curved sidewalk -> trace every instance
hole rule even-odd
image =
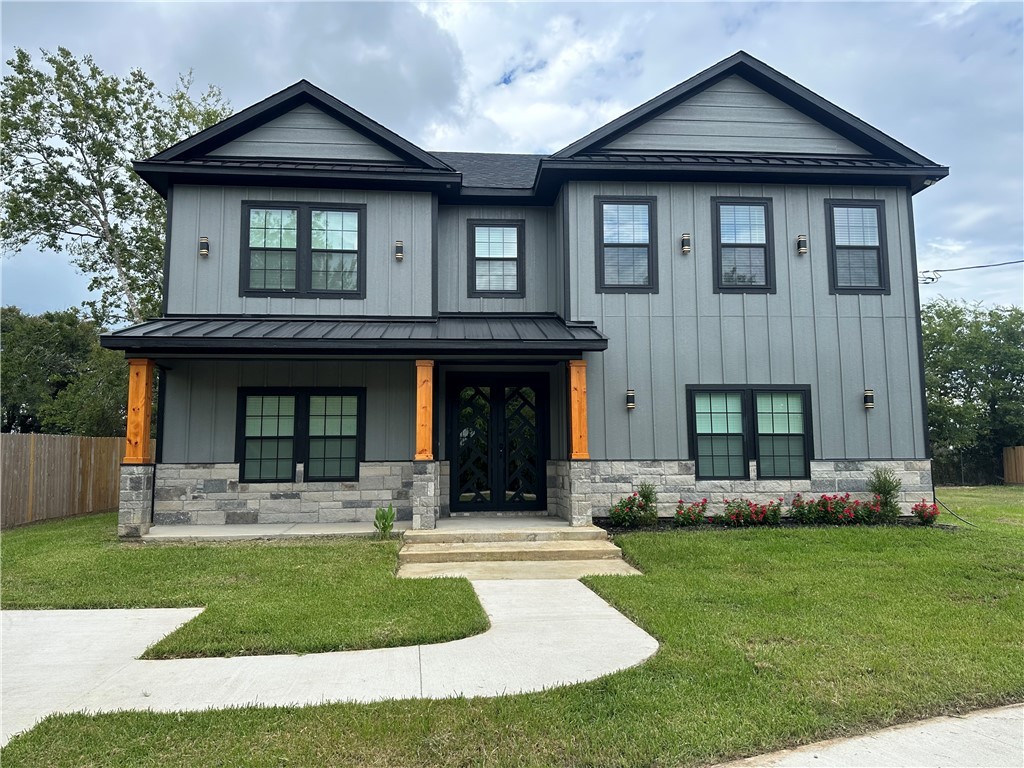
[[[107,712],[119,710],[189,711],[247,705],[298,706],[344,701],[367,702],[393,699],[492,696],[530,692],[591,680],[643,662],[656,651],[659,643],[578,581],[560,580],[472,581],[492,626],[483,634],[442,644],[331,653],[168,660],[140,660],[135,658],[156,641],[200,613],[201,609],[10,611],[3,613],[2,708],[1,744],[53,712]]]

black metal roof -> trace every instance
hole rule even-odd
[[[205,354],[210,353],[276,355],[424,355],[455,354],[466,356],[503,354],[508,357],[526,357],[536,355],[569,354],[607,349],[608,339],[591,323],[568,323],[554,315],[444,315],[437,318],[412,318],[408,319],[291,317],[263,316],[165,317],[103,335],[100,342],[106,348],[123,350],[129,354],[186,353]]]

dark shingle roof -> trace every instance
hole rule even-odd
[[[407,354],[446,353],[518,356],[604,350],[609,342],[592,323],[569,323],[551,315],[467,315],[417,319],[342,319],[263,317],[185,317],[161,318],[101,336],[101,342],[104,347],[132,352],[200,352],[204,350],[217,350],[229,353],[295,354]]]
[[[462,183],[464,187],[515,189],[529,189],[533,187],[540,160],[548,156],[539,155],[456,152],[432,152],[433,155],[449,166],[462,173],[463,177]]]

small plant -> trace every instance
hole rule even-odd
[[[651,525],[655,524],[657,520],[657,497],[655,485],[645,482],[640,484],[637,489],[637,493],[644,503],[644,524]]]
[[[876,522],[884,524],[894,524],[900,515],[899,498],[902,488],[902,483],[891,468],[875,468],[869,476],[868,488],[879,500],[879,510],[876,516]]]
[[[711,519],[713,523],[734,527],[741,527],[771,525],[778,525],[780,520],[783,500],[781,497],[775,500],[761,504],[743,499],[725,500],[725,510]]]
[[[912,508],[912,512],[917,518],[922,525],[932,525],[940,513],[936,503],[928,503],[926,499],[922,499],[920,503],[915,504]]]
[[[395,519],[395,512],[392,504],[389,503],[388,508],[378,507],[375,512],[374,527],[377,533],[377,538],[384,540],[389,538],[392,532]]]
[[[708,500],[705,498],[698,502],[693,502],[687,505],[681,498],[677,505],[675,517],[675,524],[678,526],[693,526],[705,523],[707,518],[707,510]]]
[[[649,518],[646,508],[646,503],[638,492],[633,492],[630,496],[626,496],[615,503],[609,511],[609,516],[613,525],[624,528],[640,527],[648,522]]]

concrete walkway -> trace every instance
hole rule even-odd
[[[809,766],[817,768],[867,768],[897,766],[904,768],[1020,768],[1024,763],[1024,705],[1018,705],[979,711],[960,717],[940,717],[892,727],[858,737],[835,739],[785,751],[755,757],[722,765],[717,768],[799,768]]]
[[[483,634],[444,644],[333,653],[149,661],[136,659],[148,646],[197,615],[202,609],[7,611],[2,614],[2,669],[0,673],[1,716],[0,745],[53,712],[107,712],[119,710],[189,711],[247,705],[298,706],[344,701],[367,702],[393,699],[492,696],[531,692],[591,680],[643,662],[657,650],[659,643],[579,582],[568,580],[472,581],[492,626]]]

